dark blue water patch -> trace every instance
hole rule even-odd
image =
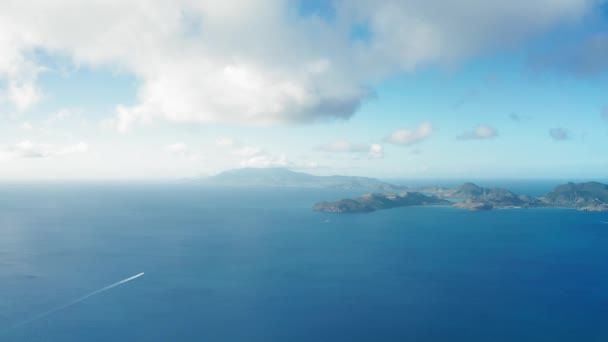
[[[309,207],[318,200],[347,197],[350,193],[313,189],[213,189],[180,185],[74,185],[0,186],[0,332],[1,341],[97,341],[120,340],[155,341],[515,341],[603,341],[607,340],[608,289],[608,214],[559,209],[499,210],[487,212],[471,212],[448,207],[409,207],[364,214],[344,215],[312,212]],[[10,329],[23,321],[142,271],[146,275],[20,328]]]

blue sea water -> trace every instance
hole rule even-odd
[[[310,211],[313,202],[350,196],[354,193],[315,189],[222,189],[179,184],[107,184],[0,184],[0,341],[537,341],[608,341],[608,214],[557,209],[497,210],[489,212],[472,212],[446,207],[408,207],[363,214],[329,214]],[[94,291],[144,271],[146,275],[24,325],[20,324]],[[541,190],[525,185],[533,195]]]

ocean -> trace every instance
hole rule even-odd
[[[288,188],[260,189],[215,188],[181,183],[71,183],[63,184],[0,184],[0,341],[474,341],[587,341],[608,341],[608,213],[586,213],[565,209],[531,209],[472,212],[446,207],[407,207],[362,214],[336,214],[312,212],[311,205],[319,200],[334,200],[361,194],[351,191]],[[537,195],[557,184],[519,184],[519,192]],[[79,301],[84,296],[143,272],[142,276]]]

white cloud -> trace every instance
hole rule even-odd
[[[349,118],[371,94],[370,88],[389,75],[433,62],[452,63],[487,49],[519,42],[564,21],[574,21],[587,13],[597,1],[589,0],[472,1],[445,3],[423,0],[356,0],[335,2],[335,22],[328,23],[317,17],[299,17],[289,0],[209,1],[184,0],[166,1],[116,0],[73,1],[69,0],[5,0],[0,5],[0,78],[8,83],[2,98],[23,111],[42,98],[36,80],[43,69],[36,55],[38,51],[71,59],[75,65],[95,66],[107,65],[132,74],[140,81],[135,105],[117,105],[114,125],[123,132],[138,121],[163,120],[175,122],[223,122],[256,125],[308,122]],[[367,22],[370,39],[352,42],[351,26]]]
[[[493,138],[498,136],[498,131],[494,128],[490,126],[486,125],[480,125],[470,131],[466,131],[459,136],[458,135],[458,139],[463,140],[489,139]]]
[[[11,32],[11,25],[5,26],[0,22],[0,80],[4,80],[6,83],[4,87],[0,88],[0,103],[5,102],[12,104],[17,111],[21,112],[28,109],[35,104],[43,97],[41,91],[36,83],[37,77],[45,69],[40,66],[31,58],[31,54],[23,49],[21,45],[25,45],[24,37],[15,36],[15,32]],[[0,14],[0,21],[3,21],[2,14]]]
[[[88,151],[89,146],[85,143],[78,143],[73,145],[61,146],[57,146],[45,143],[37,143],[26,140],[15,144],[0,145],[0,159],[29,158],[41,158],[46,159],[66,156],[78,153],[82,153]]]
[[[67,119],[76,115],[75,114],[74,112],[68,109],[62,108],[56,112],[51,115],[50,121],[59,121]]]
[[[228,137],[219,137],[216,141],[216,145],[219,147],[226,148],[233,147],[237,145],[239,145],[240,144],[233,139]]]
[[[367,154],[370,159],[382,159],[384,156],[384,151],[383,146],[379,144],[375,144],[353,143],[346,141],[336,141],[331,143],[326,144],[315,147],[316,152],[317,151],[329,153],[344,153]]]
[[[38,102],[42,98],[42,94],[39,88],[31,81],[23,83],[12,81],[8,84],[8,89],[6,95],[6,99],[15,106],[16,109],[21,112],[29,108]]]
[[[243,167],[265,168],[276,167],[288,167],[290,164],[285,155],[273,156],[265,155],[261,155],[250,158],[241,161],[240,166]]]
[[[216,147],[227,151],[229,155],[240,159],[239,166],[242,167],[265,168],[276,167],[282,167],[296,169],[316,168],[318,167],[317,163],[313,161],[297,162],[288,159],[286,155],[272,153],[263,148],[255,146],[251,146],[232,138],[223,136],[217,139],[215,143]]]
[[[370,159],[380,159],[384,158],[384,149],[382,145],[378,144],[372,144],[369,149],[369,151],[368,155]]]
[[[166,152],[177,156],[184,157],[188,159],[193,162],[198,162],[206,159],[204,155],[196,151],[194,151],[185,143],[181,142],[177,142],[172,144],[167,145],[162,149]]]
[[[426,139],[432,135],[433,131],[433,125],[429,122],[424,122],[419,125],[413,130],[407,129],[402,129],[395,131],[384,139],[392,144],[403,145],[410,145],[418,143]]]
[[[55,150],[55,156],[64,156],[73,154],[78,153],[87,152],[89,149],[89,145],[85,143],[82,142],[77,144],[61,148],[57,150]]]
[[[230,150],[230,153],[236,156],[245,157],[252,157],[261,155],[266,154],[265,150],[259,147],[253,146],[249,146],[239,141],[229,137],[219,137],[216,141],[216,145],[217,147]]]
[[[248,146],[244,146],[233,151],[233,154],[243,157],[250,157],[257,156],[261,155],[265,153],[263,149],[259,147]]]

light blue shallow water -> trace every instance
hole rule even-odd
[[[608,341],[608,214],[558,209],[508,210],[469,212],[446,207],[409,207],[364,214],[334,215],[310,211],[313,202],[353,195],[329,190],[275,189],[214,189],[181,185],[0,185],[0,341],[465,341]],[[17,329],[12,327],[87,294],[143,271],[145,275]]]

